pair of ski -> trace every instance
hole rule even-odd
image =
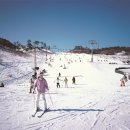
[[[44,112],[40,113],[42,114],[36,117],[41,118],[45,113],[49,111],[49,108],[48,108],[45,110],[36,111],[32,116],[33,117],[35,117],[37,113],[42,111]]]

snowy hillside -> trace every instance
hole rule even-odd
[[[115,73],[115,68],[120,67],[130,67],[130,66],[122,63],[119,56],[114,56],[98,55],[94,56],[94,63],[90,62],[91,55],[83,54],[74,54],[66,53],[52,54],[48,55],[48,59],[46,62],[46,56],[38,52],[37,61],[37,65],[41,69],[38,71],[45,69],[48,71],[44,76],[48,82],[49,88],[49,92],[46,93],[47,104],[50,109],[49,112],[45,113],[40,119],[37,116],[41,114],[40,111],[35,117],[31,117],[34,112],[34,106],[35,94],[30,94],[29,91],[30,84],[29,81],[33,72],[34,62],[33,64],[34,59],[33,55],[29,57],[21,57],[13,55],[9,53],[4,52],[0,52],[1,58],[3,62],[0,65],[0,73],[1,81],[5,82],[5,87],[0,88],[0,130],[130,130],[130,80],[127,82],[125,87],[120,87],[120,80],[123,75]],[[56,79],[59,73],[61,73],[60,82],[62,88],[56,88]],[[65,76],[69,79],[68,88],[65,88],[64,81]],[[72,84],[72,78],[74,75],[76,78],[76,84]],[[40,99],[40,106],[42,107],[43,103]]]

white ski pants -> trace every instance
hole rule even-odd
[[[37,92],[35,104],[36,105],[36,109],[40,107],[39,106],[40,95],[42,95],[42,98],[44,102],[44,109],[47,109],[47,105],[45,95],[45,93],[43,93]]]

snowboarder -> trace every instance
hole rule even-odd
[[[65,84],[65,87],[68,87],[68,80],[66,76],[64,80]]]
[[[37,78],[36,79],[35,75],[32,75],[31,79],[30,80],[30,92],[28,93],[32,93],[32,90],[34,90],[34,83]],[[34,94],[34,91],[33,92]]]
[[[44,102],[44,110],[48,109],[47,108],[47,105],[45,96],[45,92],[48,91],[49,91],[48,84],[45,78],[43,78],[43,73],[40,73],[37,80],[35,80],[34,87],[34,91],[36,87],[37,89],[37,94],[35,103],[36,107],[35,105],[36,109],[36,111],[39,111],[40,110],[39,103],[40,95],[42,95],[42,98]]]
[[[76,82],[76,80],[74,76],[73,76],[72,80],[72,84],[75,84]]]

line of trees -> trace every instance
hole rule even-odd
[[[47,44],[43,42],[36,41],[32,42],[31,40],[27,40],[27,49],[31,49],[29,50],[36,48],[34,47],[41,49],[45,49],[50,50],[50,46],[47,46]]]
[[[8,48],[14,50],[18,50],[22,49],[27,51],[30,50],[35,49],[33,48],[38,48],[40,50],[41,49],[45,49],[50,50],[50,45],[49,47],[46,43],[37,41],[32,42],[31,40],[27,40],[27,41],[26,45],[24,45],[17,41],[17,42],[12,43],[8,40],[3,38],[0,38],[0,45],[1,47]]]
[[[1,47],[11,49],[16,51],[20,51],[22,49],[26,51],[35,49],[36,48],[40,50],[44,49],[48,50],[53,49],[57,49],[56,46],[52,47],[52,48],[49,46],[44,42],[36,41],[32,42],[31,40],[27,40],[27,41],[26,45],[24,45],[17,41],[17,42],[12,43],[8,40],[6,39],[0,38],[0,48],[3,48]],[[93,54],[99,54],[114,55],[116,53],[120,53],[118,52],[124,51],[127,53],[125,54],[130,54],[130,47],[125,47],[115,46],[117,47],[113,47],[101,48],[93,49]],[[75,46],[75,48],[71,50],[71,52],[76,53],[85,53],[90,54],[92,50],[92,49],[78,45],[80,46]],[[91,40],[90,44],[94,43]]]

